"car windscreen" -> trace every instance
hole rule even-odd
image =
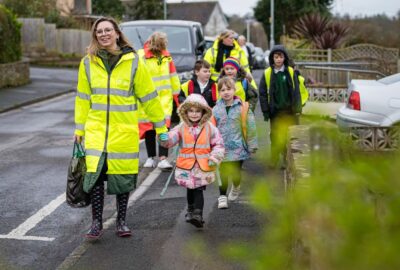
[[[125,34],[129,41],[133,43],[134,48],[142,48],[145,42],[151,34],[157,31],[166,33],[168,40],[168,44],[167,48],[169,52],[173,54],[176,53],[192,53],[193,51],[191,44],[190,28],[186,27],[172,26],[151,26],[146,25],[142,26],[124,26],[122,29],[123,33]]]
[[[378,80],[378,82],[379,82],[386,85],[392,84],[400,81],[400,73],[396,73],[398,74],[394,74],[383,78]]]

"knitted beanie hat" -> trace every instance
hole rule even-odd
[[[229,57],[227,58],[226,59],[223,64],[223,67],[227,66],[225,65],[230,65],[234,67],[238,72],[240,68],[240,63],[238,59],[233,57]]]

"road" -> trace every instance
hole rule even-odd
[[[73,94],[67,94],[56,98],[19,109],[0,114],[0,269],[163,269],[244,269],[244,265],[221,257],[220,246],[235,240],[243,244],[254,242],[264,224],[264,218],[250,207],[249,191],[257,176],[267,180],[270,172],[266,171],[263,160],[267,147],[266,125],[260,121],[259,130],[261,151],[254,160],[245,163],[245,170],[249,175],[244,176],[243,182],[244,194],[226,210],[217,210],[216,201],[218,195],[217,186],[209,186],[205,193],[206,198],[205,213],[206,227],[200,231],[184,221],[186,191],[172,182],[163,198],[160,193],[169,174],[155,169],[142,169],[139,175],[144,184],[131,195],[127,221],[133,231],[133,237],[126,239],[120,239],[114,234],[115,227],[112,217],[115,212],[115,197],[106,195],[104,218],[106,225],[105,233],[101,240],[93,242],[87,241],[83,237],[91,222],[90,208],[74,209],[67,206],[65,202],[65,189],[67,169],[72,150],[73,114],[74,99]],[[141,164],[146,159],[145,150],[142,143],[140,154]],[[203,247],[202,252],[193,252],[196,248]],[[256,80],[262,72],[256,72]]]

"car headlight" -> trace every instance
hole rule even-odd
[[[178,73],[179,78],[181,83],[183,83],[191,79],[192,77],[192,71],[188,71],[184,72]]]

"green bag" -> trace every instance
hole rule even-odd
[[[83,190],[83,184],[86,171],[85,152],[81,144],[75,141],[74,144],[72,156],[69,166],[68,171],[67,183],[66,192],[66,201],[69,206],[76,208],[87,207],[90,203],[90,195]]]

